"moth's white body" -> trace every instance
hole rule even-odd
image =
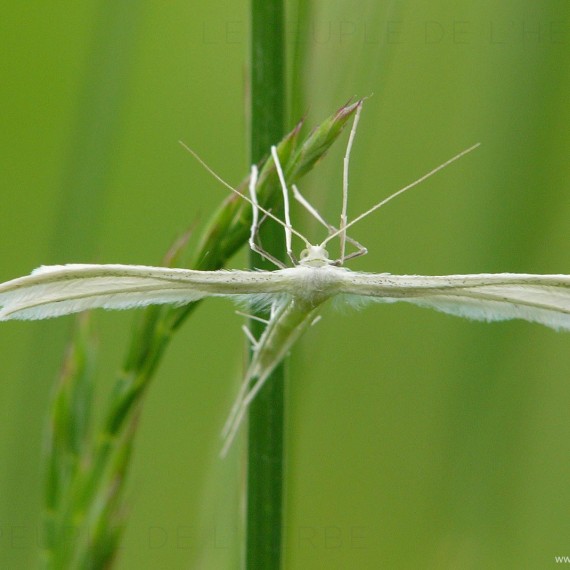
[[[253,212],[250,246],[280,266],[276,271],[204,271],[128,265],[70,265],[41,267],[30,275],[0,284],[0,320],[49,318],[94,308],[121,309],[157,304],[183,305],[209,296],[221,296],[271,308],[271,316],[261,337],[253,340],[253,358],[223,433],[226,439],[223,452],[229,448],[249,404],[270,374],[304,331],[315,319],[323,303],[334,296],[360,304],[364,301],[390,302],[403,301],[472,319],[493,321],[517,318],[540,323],[555,329],[570,330],[570,275],[494,274],[423,276],[354,272],[341,266],[347,258],[366,253],[365,249],[346,235],[346,229],[391,199],[427,178],[470,150],[461,153],[347,223],[346,214],[348,157],[358,119],[359,107],[351,134],[345,160],[345,172],[343,188],[343,207],[340,230],[328,225],[293,186],[294,195],[310,213],[329,229],[329,237],[319,245],[312,245],[291,227],[286,186],[275,149],[271,149],[281,181],[285,206],[285,222],[278,220],[285,228],[287,251],[295,266],[286,267],[255,244],[260,210],[270,217],[276,217],[258,206],[255,190],[257,171],[253,166],[250,189]],[[325,245],[336,235],[341,238],[341,257],[335,261],[330,261]],[[293,233],[305,241],[306,248],[297,262],[292,253],[291,240]],[[344,255],[346,240],[358,248],[356,254]]]

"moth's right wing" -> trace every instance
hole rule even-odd
[[[167,304],[182,305],[209,296],[227,296],[263,298],[286,292],[282,280],[276,277],[275,272],[257,271],[203,271],[146,266],[70,264],[66,265],[40,267],[30,275],[0,284],[0,320],[19,319],[43,319],[77,312],[92,308],[121,309],[157,304]]]
[[[414,276],[349,272],[346,277],[342,286],[341,292],[362,300],[366,299],[381,302],[403,301],[421,306],[428,307],[447,313],[472,319],[490,321],[513,319],[522,319],[542,324],[555,329],[570,330],[570,275],[496,274],[453,275],[443,276]]]

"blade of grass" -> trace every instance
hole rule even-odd
[[[68,566],[71,549],[61,548],[61,544],[66,542],[69,531],[73,528],[65,517],[70,496],[68,492],[84,468],[85,452],[90,446],[92,404],[95,351],[86,315],[81,315],[77,320],[77,326],[73,341],[69,346],[52,400],[44,451],[46,460],[44,512],[44,547],[42,555],[42,563],[45,568],[63,568]]]
[[[313,2],[305,0],[291,0],[287,6],[289,26],[293,29],[288,32],[296,39],[288,45],[287,53],[289,62],[287,75],[290,79],[290,90],[289,117],[294,118],[300,116],[306,112],[307,106],[305,99],[305,75],[308,69],[308,57],[309,51],[307,47],[312,39],[310,33],[310,24],[313,20]]]
[[[283,363],[275,369],[264,388],[252,403],[249,412],[246,514],[246,568],[259,570],[280,569],[282,564],[283,494],[284,460],[283,435],[284,425],[285,367]],[[284,8],[282,0],[251,0],[251,39],[250,58],[251,85],[250,142],[251,163],[257,162],[277,140],[281,138],[284,131],[286,102],[284,24]],[[275,224],[266,224],[258,236],[268,252],[278,259],[285,261],[285,251],[282,228]],[[250,257],[250,268],[273,269],[272,265],[252,251]],[[255,337],[260,337],[262,325],[253,319],[250,325]]]

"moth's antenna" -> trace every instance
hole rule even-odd
[[[207,164],[196,152],[186,145],[183,141],[179,141],[182,147],[190,153],[212,176],[228,189],[239,196],[253,206],[258,208],[258,210],[262,212],[285,228],[287,228],[286,224],[276,216],[269,211],[258,205],[254,204],[252,200],[232,186],[223,179],[210,167]],[[301,234],[291,227],[290,231],[296,235],[308,245],[308,240]]]
[[[342,266],[345,257],[346,239],[347,212],[348,202],[348,176],[350,155],[357,128],[363,103],[362,100],[358,105],[349,137],[343,163],[343,174],[342,197],[342,207],[339,230],[340,234],[340,255],[339,260]]]
[[[476,144],[464,150],[448,160],[441,164],[413,182],[397,191],[355,218],[351,222],[347,223],[345,227],[338,230],[326,238],[320,245],[322,247],[333,238],[339,235],[347,229],[355,224],[393,199],[403,193],[424,181],[460,158],[477,148],[482,143],[476,143]]]

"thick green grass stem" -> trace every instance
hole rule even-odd
[[[285,371],[282,364],[272,374],[264,388],[253,402],[249,412],[246,520],[246,568],[253,570],[276,570],[282,567],[283,502],[284,454],[283,440],[284,420]],[[283,136],[285,129],[286,91],[285,76],[284,9],[282,0],[251,0],[251,120],[250,163],[256,163],[265,155],[272,144],[276,144]],[[285,260],[282,228],[275,224],[266,224],[259,236],[265,249],[278,259]],[[250,268],[267,268],[267,262],[252,252],[250,259]],[[260,336],[259,323],[253,320],[252,327],[255,336]]]

